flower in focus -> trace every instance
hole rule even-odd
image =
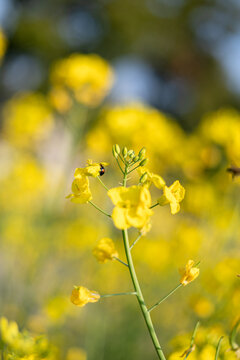
[[[145,227],[148,222],[150,217],[154,213],[149,208],[151,205],[151,196],[149,191],[146,187],[132,186],[128,188],[124,187],[119,187],[108,190],[108,195],[111,199],[116,208],[113,209],[112,218],[114,223],[117,228],[122,229],[126,229],[132,226],[140,229]]]
[[[115,258],[113,257],[118,257],[118,253],[116,249],[115,248],[114,242],[109,238],[104,238],[100,240],[99,240],[96,247],[93,250],[93,254],[97,259],[100,263],[104,263],[108,261],[108,260],[112,260]]]
[[[149,188],[152,183],[159,189],[161,189],[165,186],[165,182],[163,178],[160,176],[151,172],[144,166],[138,168],[138,172],[140,176],[147,174],[143,177],[145,178],[143,184]]]
[[[65,87],[72,91],[77,101],[88,106],[98,106],[100,103],[110,90],[113,82],[113,71],[107,62],[99,56],[92,54],[93,55],[72,54],[72,55],[55,63],[51,73],[51,80],[54,86],[58,86]]]
[[[180,283],[185,286],[194,280],[198,277],[200,271],[199,268],[192,266],[194,265],[194,261],[192,260],[188,260],[187,264],[184,266],[186,267],[179,270],[181,276]]]
[[[172,214],[175,214],[179,212],[180,208],[180,202],[184,199],[185,191],[184,187],[182,186],[178,180],[177,179],[170,187],[164,186],[163,191],[163,195],[157,200],[159,204],[161,206],[165,205],[169,203],[170,205],[170,209]]]
[[[106,166],[109,164],[104,162],[100,163],[93,163],[92,160],[87,160],[87,164],[85,168],[76,168],[74,175],[75,179],[76,178],[83,175],[84,176],[89,176],[96,177],[100,175],[100,171],[102,166]]]
[[[2,30],[0,28],[0,59],[2,59],[6,51],[7,44],[7,40]]]
[[[91,291],[86,288],[82,286],[75,286],[72,292],[71,297],[70,299],[73,304],[78,306],[81,307],[85,306],[86,304],[90,302],[92,303],[96,302],[100,299],[100,295],[95,291]]]
[[[87,177],[87,176],[82,175],[81,177],[80,175],[72,181],[72,193],[65,197],[70,199],[72,202],[81,204],[86,203],[92,199],[92,195],[89,186],[89,181]]]

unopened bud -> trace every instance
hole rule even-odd
[[[120,152],[120,148],[118,144],[115,144],[115,151],[119,156]]]
[[[115,148],[114,144],[112,148],[112,153],[115,159],[116,158],[117,160],[118,155],[115,149]]]
[[[133,150],[129,150],[128,152],[128,156],[131,157],[134,153],[134,151]]]
[[[133,159],[134,163],[135,162],[139,161],[139,156],[135,156]]]
[[[125,159],[127,156],[128,151],[126,147],[125,146],[122,150],[122,154]]]
[[[145,157],[146,151],[145,147],[143,147],[140,151],[138,155],[140,160],[141,160]]]
[[[147,164],[148,160],[146,157],[145,159],[144,159],[140,162],[139,166],[145,166]]]
[[[142,184],[146,182],[148,176],[146,171],[140,178],[140,183],[142,183]]]

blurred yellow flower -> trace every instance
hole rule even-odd
[[[108,165],[109,164],[104,162],[100,163],[93,163],[93,161],[91,160],[87,160],[87,164],[85,168],[76,168],[74,175],[75,179],[76,178],[83,175],[86,176],[91,176],[96,177],[100,175],[100,172],[102,168]]]
[[[36,93],[24,93],[17,95],[5,103],[3,110],[3,131],[8,141],[12,142],[14,145],[32,147],[33,144],[42,140],[48,137],[49,133],[53,126],[53,120],[50,107],[43,95]]]
[[[116,208],[113,209],[112,218],[114,223],[117,228],[122,229],[126,229],[132,226],[138,228],[144,228],[149,221],[150,216],[154,213],[149,208],[151,205],[151,196],[149,191],[146,187],[134,186],[128,187],[130,188],[122,187],[113,188],[108,191],[108,195],[111,199]]]
[[[8,322],[8,321],[5,317],[1,317],[0,320],[0,332],[2,340],[6,343],[10,345],[14,343],[17,339],[19,335],[19,331],[18,326],[16,322]]]
[[[70,199],[72,202],[81,204],[86,203],[92,199],[92,195],[89,186],[89,181],[86,175],[78,175],[78,177],[73,180],[72,185],[72,193],[65,197]]]
[[[51,80],[54,85],[65,87],[72,91],[77,101],[88,106],[97,106],[109,92],[113,82],[113,71],[108,63],[103,59],[97,55],[92,54],[88,55],[77,54],[73,54],[67,58],[57,61],[53,67],[51,73]]]
[[[170,205],[170,209],[172,214],[175,214],[179,212],[180,208],[180,202],[184,199],[185,191],[184,187],[182,186],[178,180],[177,179],[170,187],[164,186],[163,191],[163,195],[157,200],[159,204],[161,206],[165,205],[169,203]]]
[[[1,28],[0,31],[0,58],[1,60],[4,55],[6,51],[7,44],[7,40]]]
[[[108,260],[112,260],[115,258],[113,257],[118,257],[118,253],[116,249],[115,248],[114,242],[109,238],[104,238],[100,240],[99,240],[96,246],[93,250],[93,254],[97,259],[99,262],[104,263],[108,261]]]
[[[81,307],[85,306],[86,304],[90,302],[92,303],[96,302],[100,299],[100,295],[95,291],[91,291],[86,288],[82,286],[75,286],[72,292],[71,297],[70,299],[73,304],[78,306]]]
[[[160,176],[151,172],[144,166],[138,168],[138,172],[140,176],[146,174],[145,176],[146,180],[143,183],[143,185],[147,186],[149,188],[152,183],[159,189],[161,189],[165,186],[165,182],[163,178]]]
[[[194,280],[198,277],[200,271],[199,268],[195,267],[193,267],[194,263],[194,261],[192,260],[188,260],[187,265],[186,263],[185,268],[179,269],[180,275],[182,276],[180,280],[180,283],[185,286]]]
[[[59,86],[55,86],[50,90],[49,97],[50,102],[55,109],[60,113],[66,113],[72,106],[73,102],[70,96],[64,87]]]
[[[79,348],[75,347],[71,348],[67,351],[67,353],[66,360],[87,360],[87,355],[85,351]]]

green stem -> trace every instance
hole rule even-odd
[[[219,355],[220,348],[222,340],[223,340],[223,336],[221,336],[218,343],[216,350],[215,356],[215,360],[217,360]]]
[[[181,283],[179,284],[165,296],[159,301],[147,310],[149,311],[147,312],[150,312],[156,307],[169,297],[171,295],[179,288],[183,285]]]
[[[111,297],[115,296],[130,295],[137,295],[137,293],[135,292],[126,292],[124,293],[109,294],[104,294],[99,296],[102,298]]]
[[[98,175],[97,178],[104,188],[108,191],[109,189],[107,187],[100,178]]]
[[[138,168],[140,165],[137,166],[128,172],[128,174],[129,174]]]
[[[159,203],[157,203],[153,205],[149,208],[151,209],[159,205]]]
[[[118,261],[122,264],[128,267],[128,264],[121,260],[117,257],[114,256],[113,258]]]
[[[117,163],[122,173],[124,174],[124,172],[118,160],[118,158],[116,158]]]
[[[190,346],[191,348],[194,344],[195,339],[197,331],[197,330],[200,324],[199,320],[196,324],[196,325],[194,329],[190,344]]]
[[[128,234],[127,230],[122,230],[123,239],[125,250],[126,255],[129,268],[130,275],[132,280],[133,286],[137,294],[137,298],[143,315],[145,321],[151,338],[154,345],[156,351],[160,360],[166,360],[166,359],[159,343],[151,318],[144,300],[135,270],[133,262],[129,245]]]
[[[111,217],[111,215],[107,213],[95,204],[91,201],[87,201],[99,211],[105,215],[109,217]]]
[[[130,250],[131,250],[142,236],[142,234],[140,234],[132,244],[131,243]]]

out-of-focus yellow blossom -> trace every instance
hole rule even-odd
[[[97,302],[100,298],[100,294],[95,291],[91,291],[86,288],[82,286],[75,286],[72,292],[71,297],[71,301],[73,304],[78,306],[81,307],[85,306],[86,304],[90,302],[93,303]]]
[[[160,169],[171,166],[168,164],[176,164],[184,146],[185,140],[185,136],[180,126],[169,117],[157,110],[139,103],[135,103],[124,106],[118,106],[107,108],[101,115],[98,121],[87,136],[87,144],[97,153],[107,151],[112,144],[119,143],[128,144],[130,149],[138,148],[139,144],[143,144],[148,148],[149,156],[152,160],[154,165]],[[154,159],[158,162],[154,164]]]
[[[7,44],[7,40],[1,28],[0,29],[0,59],[2,59],[6,51]]]
[[[181,276],[180,283],[185,286],[194,280],[198,277],[200,271],[199,268],[192,266],[194,265],[194,261],[192,260],[188,260],[187,264],[186,264],[185,268],[180,269],[179,271]]]
[[[181,350],[174,352],[169,356],[168,360],[179,360],[183,358],[182,355],[183,355],[183,351]],[[192,351],[190,358],[192,360],[197,360],[197,357],[195,353],[193,352]]]
[[[77,101],[88,106],[97,106],[109,92],[113,82],[113,71],[109,64],[103,59],[97,55],[92,54],[88,55],[77,54],[73,54],[67,58],[57,61],[53,67],[51,73],[51,81],[56,86],[64,86],[72,91]]]
[[[143,184],[149,188],[152,183],[159,189],[161,189],[165,186],[165,182],[163,178],[160,176],[151,172],[144,166],[140,167],[139,166],[138,171],[139,175],[141,176],[144,174],[146,174],[146,179]]]
[[[136,186],[127,187],[119,187],[108,190],[108,195],[111,199],[115,207],[112,214],[112,218],[116,227],[120,229],[126,229],[133,226],[140,229],[145,227],[147,223],[148,224],[150,216],[154,213],[149,208],[151,205],[151,196],[149,191],[146,187]]]
[[[200,125],[200,134],[204,136],[207,139],[212,141],[217,144],[222,146],[225,150],[230,161],[240,160],[240,139],[239,135],[240,131],[240,114],[234,109],[227,108],[229,109],[221,109],[216,112],[206,115]]]
[[[205,318],[209,317],[213,312],[214,311],[214,307],[213,303],[208,300],[208,299],[204,297],[199,294],[195,294],[197,295],[194,295],[190,302],[191,305],[196,314],[200,317]]]
[[[50,107],[44,96],[38,93],[24,93],[15,96],[4,105],[3,112],[3,132],[9,142],[10,140],[14,145],[32,147],[33,144],[46,138],[53,126],[53,120]]]
[[[67,351],[67,353],[66,360],[87,360],[87,355],[85,351],[79,348],[75,347],[71,348]]]
[[[70,109],[72,106],[73,102],[70,96],[64,87],[58,86],[51,88],[49,95],[50,102],[55,109],[60,113],[64,113],[63,114],[70,110]]]
[[[100,240],[99,240],[96,246],[93,250],[93,254],[97,259],[98,261],[102,263],[106,263],[108,260],[112,260],[115,258],[113,257],[118,257],[118,253],[116,249],[115,248],[114,242],[109,238],[104,238]]]
[[[216,347],[212,346],[214,345],[207,344],[200,353],[199,358],[199,360],[210,360],[214,359],[214,358],[216,351]]]
[[[14,343],[18,338],[19,334],[19,331],[18,326],[16,322],[8,322],[8,320],[4,317],[3,316],[0,320],[0,332],[2,341],[10,345]]]
[[[170,205],[171,213],[174,214],[178,213],[180,209],[180,202],[184,199],[185,191],[184,187],[182,186],[178,180],[177,179],[170,187],[164,186],[163,191],[163,195],[157,200],[159,204],[161,206],[165,205],[169,203]]]
[[[93,163],[93,161],[91,160],[87,160],[87,164],[85,168],[76,168],[74,175],[75,178],[81,177],[82,175],[96,177],[100,175],[100,171],[102,166],[104,167],[109,165],[105,162],[99,163]]]
[[[81,204],[86,203],[92,199],[92,195],[89,186],[89,181],[86,175],[78,175],[78,177],[73,180],[72,185],[72,193],[67,196],[66,197],[66,198],[70,198],[71,201],[75,203]]]

